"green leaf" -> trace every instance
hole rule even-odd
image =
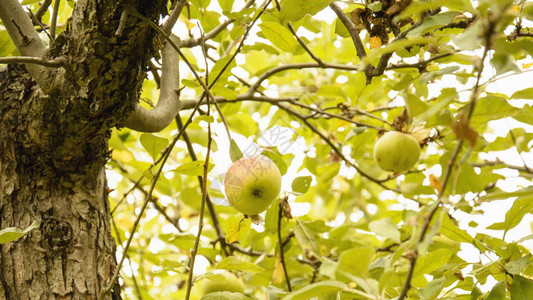
[[[379,58],[384,55],[388,53],[392,53],[398,50],[406,48],[417,45],[424,44],[424,45],[435,41],[431,38],[423,37],[415,37],[410,39],[402,39],[396,40],[382,47],[374,49],[368,53],[367,57],[363,60],[368,63],[375,59]]]
[[[421,300],[432,300],[437,298],[440,292],[444,286],[446,279],[445,277],[440,277],[442,278],[435,279],[429,282],[426,287],[419,290],[418,294]]]
[[[226,242],[226,243],[230,244],[238,240],[240,234],[246,232],[250,229],[251,225],[251,222],[249,218],[243,218],[238,222],[231,226],[225,238]]]
[[[511,229],[518,225],[522,220],[525,215],[533,210],[533,195],[529,195],[527,196],[523,196],[516,199],[513,204],[511,208],[506,212],[505,217],[505,230],[506,232]]]
[[[490,62],[492,66],[496,69],[496,75],[498,75],[511,71],[515,71],[522,72],[514,62],[514,60],[511,55],[496,53],[495,53],[491,59]]]
[[[415,95],[408,93],[406,97],[405,98],[406,102],[406,106],[410,117],[415,117],[427,111],[428,109],[428,104]]]
[[[321,253],[320,246],[319,247],[320,239],[319,235],[307,226],[303,221],[297,220],[297,223],[294,228],[294,233],[297,240],[299,244],[302,249],[308,256],[312,256],[319,257]]]
[[[260,154],[270,159],[275,163],[279,170],[281,175],[287,174],[286,173],[288,168],[283,159],[281,155],[277,152],[270,150],[263,150]]]
[[[436,0],[432,1],[417,1],[412,3],[405,9],[401,13],[398,17],[398,19],[407,19],[413,16],[413,15],[417,15],[425,11],[430,11],[441,7],[445,7],[449,8],[449,11],[455,10],[460,12],[463,11],[467,11],[472,13],[476,13],[476,11],[473,7],[470,0]]]
[[[468,192],[480,192],[485,188],[482,181],[480,175],[476,173],[472,165],[465,163],[461,164],[459,172],[454,183],[455,192],[459,194],[464,194]]]
[[[505,269],[511,274],[517,274],[521,272],[531,263],[531,259],[532,255],[528,254],[520,258],[509,262],[505,265]]]
[[[533,299],[533,281],[519,275],[515,275],[513,279],[513,281],[510,287],[511,299],[514,300],[528,300]]]
[[[265,270],[260,266],[259,265],[242,260],[234,256],[230,256],[228,257],[227,257],[222,260],[217,264],[216,269],[237,270],[251,272],[261,272]]]
[[[486,299],[487,300],[502,300],[506,299],[505,294],[505,282],[501,281],[500,281],[493,287]],[[530,299],[528,298],[522,298],[525,299]]]
[[[375,252],[373,248],[367,247],[360,247],[347,250],[341,253],[338,261],[337,272],[344,272],[356,276],[364,278],[367,277],[368,272],[368,268],[374,256]]]
[[[231,12],[232,10],[233,5],[235,0],[218,0],[218,2],[220,6],[224,12]]]
[[[483,28],[482,27],[481,22],[478,21],[465,30],[459,35],[451,39],[460,49],[465,50],[472,51],[478,48],[481,43],[480,34]]]
[[[503,222],[497,222],[492,224],[487,227],[486,228],[486,229],[495,230],[505,230],[505,223]]]
[[[459,229],[452,221],[447,214],[444,214],[441,225],[440,232],[442,234],[448,238],[455,241],[460,242],[472,243],[473,241],[473,237],[469,235],[466,231]]]
[[[367,5],[367,8],[373,11],[373,12],[377,12],[381,11],[382,7],[382,5],[380,1],[375,1],[377,2],[373,2]]]
[[[388,238],[398,243],[402,242],[401,241],[400,239],[401,235],[400,232],[394,223],[390,218],[386,217],[379,220],[377,220],[370,222],[368,226],[371,231],[378,234]]]
[[[511,99],[533,99],[533,87],[529,87],[531,88],[526,88],[518,91],[514,93],[511,97]]]
[[[425,18],[422,24],[411,31],[407,35],[407,37],[414,37],[419,36],[448,24],[459,12],[453,11],[448,11],[443,13],[442,13]],[[375,2],[378,3],[380,2]]]
[[[195,123],[199,123],[200,121],[204,121],[208,123],[213,123],[214,121],[214,117],[209,115],[200,115],[196,117],[195,116],[194,121]]]
[[[26,5],[36,3],[40,1],[38,0],[23,0],[21,3],[21,5]]]
[[[231,69],[237,66],[235,60],[231,60],[231,62],[230,63],[231,55],[227,55],[229,56],[224,57],[217,61],[211,70],[209,74],[209,78],[212,80],[218,76],[223,71],[222,76],[221,74],[221,79],[227,79],[231,73]],[[223,68],[227,65],[226,69]],[[228,62],[230,62],[229,64],[228,66]]]
[[[0,33],[0,57],[10,56],[14,54],[16,50],[16,47],[10,37],[7,31],[8,30],[1,30]]]
[[[263,33],[268,40],[277,47],[284,51],[291,53],[295,53],[298,47],[298,43],[290,31],[279,23],[271,22],[266,22],[259,25]]]
[[[191,2],[192,3],[199,8],[207,8],[209,5],[211,0],[190,0]]]
[[[235,139],[231,139],[230,144],[230,157],[232,161],[233,162],[234,162],[243,157],[243,154],[234,140]]]
[[[449,260],[453,254],[455,250],[447,248],[445,249],[439,249],[429,252],[427,255],[419,257],[415,267],[414,273],[417,275],[423,275],[428,274],[436,270],[446,264]]]
[[[191,161],[193,162],[189,162],[179,165],[174,171],[181,174],[195,176],[203,176],[204,174],[204,165],[205,161]],[[208,172],[215,166],[209,162],[208,171]]]
[[[3,244],[11,242],[16,240],[23,236],[30,231],[38,227],[39,227],[40,223],[36,221],[34,221],[30,226],[23,230],[19,229],[15,227],[9,227],[2,230],[0,230],[0,244]]]
[[[145,149],[150,155],[153,158],[154,162],[159,155],[162,150],[167,146],[169,142],[166,138],[159,137],[149,133],[143,133],[140,137],[140,141],[142,145]]]
[[[281,3],[280,18],[281,22],[290,21],[297,21],[301,19],[308,14],[313,15],[317,13],[327,7],[334,0],[286,0]]]
[[[517,197],[526,196],[533,194],[533,186],[529,186],[529,187],[521,189],[511,192],[503,192],[505,191],[494,192],[480,198],[480,201],[485,202],[495,200],[501,200],[513,197]]]
[[[350,37],[350,34],[347,28],[346,27],[339,18],[336,18],[335,25],[335,33],[340,36],[344,38],[346,38]]]
[[[306,193],[309,189],[311,185],[312,180],[312,176],[301,176],[294,179],[291,185],[293,192],[302,194]]]
[[[346,288],[346,284],[342,282],[338,281],[326,280],[328,281],[324,281],[315,283],[308,285],[303,288],[293,292],[282,298],[285,300],[305,300],[310,299],[317,296],[323,296],[332,294],[343,290]]]

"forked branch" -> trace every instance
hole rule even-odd
[[[21,5],[18,0],[2,0],[0,3],[0,17],[8,33],[19,52],[23,56],[42,58],[47,49],[40,38],[38,32],[34,27],[30,18]],[[51,70],[41,65],[30,63],[26,63],[26,67],[41,89],[46,92],[51,91],[55,85],[54,81],[57,77],[49,75],[57,70]]]

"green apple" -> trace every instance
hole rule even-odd
[[[234,162],[228,170],[225,176],[224,182],[225,192],[229,203],[236,209],[244,214],[249,216],[256,215],[266,210],[279,195],[281,188],[281,175],[279,170],[275,163],[267,157],[259,155],[248,157],[243,157]]]
[[[382,170],[393,172],[401,172],[406,171],[412,168],[418,160],[420,153],[420,146],[417,140],[411,135],[397,131],[391,131],[384,134],[376,143],[374,149],[374,157],[375,161]]]
[[[202,291],[203,295],[216,292],[223,292],[244,293],[244,285],[241,279],[240,279],[234,274],[228,271],[220,269],[221,270],[214,270],[210,276],[203,279],[202,282]]]
[[[213,293],[207,294],[202,297],[201,300],[250,300],[253,299],[241,293],[225,292],[215,292]]]

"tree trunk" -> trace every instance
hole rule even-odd
[[[0,72],[0,228],[12,227],[25,228],[36,220],[41,222],[40,228],[34,230],[18,240],[0,246],[0,299],[96,299],[100,291],[108,285],[116,269],[115,242],[111,234],[109,207],[104,167],[109,155],[107,139],[111,128],[122,123],[138,99],[147,61],[153,57],[156,50],[154,44],[155,32],[145,23],[130,14],[120,35],[116,34],[124,8],[138,10],[150,19],[156,20],[160,9],[149,1],[134,1],[130,4],[113,0],[79,0],[76,4],[69,26],[52,44],[47,56],[51,58],[62,56],[68,59],[69,65],[64,68],[65,75],[60,88],[47,96],[40,90],[23,66],[11,65]],[[105,299],[120,299],[120,292],[117,286]],[[143,3],[146,7],[139,7],[137,2]]]

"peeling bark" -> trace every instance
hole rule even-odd
[[[138,100],[147,62],[157,53],[154,43],[155,33],[151,28],[134,17],[129,17],[121,36],[115,36],[122,12],[127,7],[136,9],[153,20],[158,19],[160,7],[139,7],[137,1],[79,0],[75,7],[69,29],[58,36],[45,56],[46,58],[65,57],[69,63],[64,70],[65,76],[59,89],[47,95],[38,87],[23,65],[10,65],[0,73],[0,228],[13,227],[25,228],[35,220],[40,221],[41,226],[20,239],[11,243],[0,245],[0,299],[95,299],[111,278],[116,267],[115,242],[111,235],[109,208],[104,166],[109,156],[108,142],[110,129],[123,123]],[[120,299],[119,285],[105,299]],[[151,1],[139,1],[147,5]]]

